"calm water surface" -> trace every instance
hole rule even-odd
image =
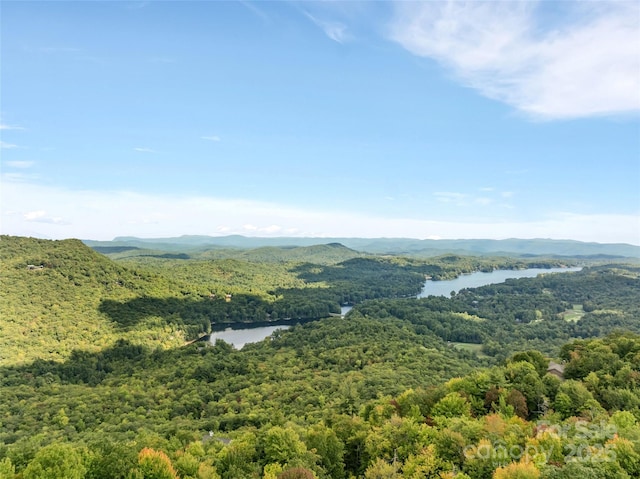
[[[535,277],[542,273],[550,273],[578,271],[582,268],[556,268],[546,269],[533,268],[522,270],[497,270],[489,273],[479,272],[463,275],[453,280],[437,281],[427,280],[418,297],[426,297],[430,295],[441,296],[449,296],[452,291],[458,292],[462,289],[478,287],[490,284],[502,283],[508,279],[515,278]],[[287,329],[291,326],[284,324],[268,326],[255,326],[235,325],[224,330],[211,333],[208,341],[213,345],[217,339],[221,339],[239,349],[248,343],[258,342],[269,336],[277,329]],[[341,317],[351,310],[353,306],[341,306]]]
[[[562,273],[579,271],[583,268],[577,267],[572,268],[533,268],[521,270],[498,270],[491,272],[478,272],[462,275],[455,279],[440,281],[426,281],[422,291],[417,297],[426,297],[430,295],[439,296],[450,296],[451,291],[459,292],[461,289],[478,287],[492,284],[496,284],[504,282],[508,279],[513,279],[535,277],[539,274],[557,273],[562,272]]]
[[[285,325],[279,325],[275,326],[257,327],[253,328],[247,327],[238,329],[228,328],[226,330],[210,333],[209,342],[213,345],[217,339],[223,340],[227,343],[232,344],[235,348],[240,349],[246,344],[249,343],[258,342],[271,335],[276,329],[287,329],[291,326]]]

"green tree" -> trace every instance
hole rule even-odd
[[[68,444],[52,444],[38,451],[23,473],[24,479],[83,479],[86,471],[81,455],[75,448]]]
[[[344,453],[345,447],[333,430],[321,424],[310,427],[306,434],[305,443],[310,450],[315,450],[315,452],[320,458],[320,463],[330,477],[334,479],[341,479],[345,476]]]
[[[583,411],[587,411],[593,408],[602,409],[591,393],[582,382],[571,380],[565,380],[559,387],[554,404],[554,409],[558,412],[565,418],[578,415]]]
[[[461,416],[465,416],[469,417],[471,413],[471,407],[468,400],[456,392],[448,394],[434,405],[431,411],[432,416],[442,416],[446,418],[451,418]]]
[[[531,351],[515,353],[507,362],[516,362],[523,361],[528,362],[534,366],[539,376],[542,377],[546,374],[549,362],[544,356],[541,352],[534,350],[529,350]]]
[[[411,454],[417,454],[428,444],[428,429],[426,425],[418,423],[413,418],[401,418],[398,416],[394,416],[380,427],[374,428],[367,437],[366,442],[366,451],[370,459],[380,458],[390,461],[394,460],[403,461]]]
[[[619,437],[607,443],[607,446],[611,448],[615,455],[616,460],[629,475],[631,477],[640,477],[640,455],[636,450],[632,441]]]
[[[522,393],[526,399],[527,407],[529,414],[534,414],[539,410],[542,403],[545,390],[545,386],[539,376],[535,366],[531,363],[526,361],[510,363],[506,366],[505,372],[505,376],[513,388]]]
[[[263,440],[264,458],[267,463],[279,463],[283,465],[291,462],[292,460],[301,458],[307,451],[306,445],[301,441],[299,436],[295,430],[290,427],[273,426],[266,433]]]
[[[86,479],[126,479],[133,468],[137,467],[137,454],[134,444],[124,442],[119,443],[109,440],[104,440],[91,446],[92,457],[88,467]]]

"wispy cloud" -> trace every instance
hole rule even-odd
[[[15,183],[31,181],[35,179],[34,175],[28,175],[23,173],[15,172],[6,172],[2,174],[2,178],[7,181],[13,182]]]
[[[202,136],[201,139],[208,140],[208,141],[219,142],[221,141],[221,138],[219,136],[215,135],[210,135],[212,136]]]
[[[459,207],[465,207],[479,206],[484,207],[498,204],[503,207],[514,208],[504,203],[505,200],[513,196],[513,192],[504,191],[499,193],[494,187],[483,187],[478,189],[483,195],[477,195],[469,193],[455,192],[434,192],[433,196],[437,202]]]
[[[61,225],[68,224],[60,217],[56,217],[48,216],[46,211],[42,210],[37,210],[28,212],[23,215],[24,220],[28,222],[34,222],[50,224]]]
[[[546,28],[540,14],[548,2],[502,2],[486,1],[464,2],[451,0],[446,2],[400,2],[395,4],[396,14],[390,28],[390,38],[414,54],[435,59],[450,69],[461,82],[476,89],[486,96],[507,103],[528,114],[547,119],[556,119],[636,112],[640,110],[640,4],[634,2],[564,2],[562,11],[566,21],[562,28]]]
[[[19,146],[15,144],[9,143],[2,141],[0,141],[0,148],[5,149],[13,149],[20,148]]]
[[[305,11],[305,15],[316,25],[322,29],[327,37],[338,43],[344,43],[350,39],[350,36],[347,30],[347,26],[341,22],[333,21],[326,21],[318,18]]]
[[[474,201],[475,203],[483,206],[486,206],[493,203],[494,201],[493,199],[485,197],[478,197],[474,199]]]
[[[32,161],[6,161],[5,164],[6,166],[14,168],[28,168],[32,167],[35,163]]]
[[[246,8],[265,22],[270,22],[270,17],[265,12],[256,6],[256,2],[240,0],[238,3]]]
[[[435,192],[433,195],[438,202],[445,203],[451,203],[461,205],[465,205],[468,195],[463,193],[455,192]]]
[[[19,126],[11,125],[0,123],[0,130],[25,130],[25,128]]]
[[[26,182],[16,182],[2,175],[3,200],[0,205],[3,234],[34,235],[34,225],[38,225],[38,234],[45,237],[58,238],[110,239],[120,235],[133,235],[143,237],[176,236],[184,234],[246,234],[256,236],[285,235],[325,237],[382,237],[393,231],[395,236],[419,238],[433,237],[450,238],[532,238],[536,237],[605,242],[623,242],[640,244],[640,215],[554,213],[543,218],[514,221],[500,220],[437,221],[424,218],[375,216],[345,211],[310,210],[288,205],[247,200],[201,196],[167,196],[144,194],[128,191],[78,191]],[[49,211],[64,212],[64,218]]]
[[[157,153],[159,152],[151,148],[143,147],[136,147],[135,146],[134,151],[145,153]]]

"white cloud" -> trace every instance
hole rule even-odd
[[[256,236],[283,235],[300,236],[333,237],[493,238],[500,239],[513,237],[530,238],[534,237],[604,242],[622,242],[640,244],[640,215],[581,215],[569,213],[558,213],[543,219],[513,222],[499,220],[435,221],[422,218],[390,218],[343,211],[308,210],[287,205],[239,199],[189,196],[163,196],[124,191],[76,191],[24,182],[11,181],[4,174],[1,186],[2,234],[39,236],[53,238],[111,239],[116,236],[162,237],[189,234],[246,234]]]
[[[453,203],[463,205],[468,195],[463,193],[453,192],[435,192],[434,195],[436,200],[443,203]]]
[[[202,136],[201,139],[207,140],[215,142],[220,142],[221,140],[222,139],[218,136],[216,135],[213,135],[209,136]]]
[[[24,130],[25,128],[13,125],[3,124],[0,123],[0,130]]]
[[[35,163],[32,161],[6,161],[5,164],[6,166],[14,168],[19,168],[23,169],[32,167]]]
[[[24,213],[23,217],[26,222],[33,222],[51,224],[58,225],[62,225],[66,224],[61,217],[57,217],[47,216],[46,211],[42,210],[37,210]]]
[[[0,148],[5,149],[12,149],[19,148],[19,146],[15,144],[8,143],[3,141],[0,141]]]
[[[264,227],[259,229],[259,231],[272,235],[278,233],[282,231],[282,227],[281,227],[277,225],[269,225],[271,226]]]
[[[153,149],[145,147],[138,147],[134,148],[134,151],[146,153],[157,153],[157,151]]]
[[[327,37],[334,41],[338,43],[344,43],[350,39],[350,36],[347,31],[347,26],[341,22],[331,21],[327,21],[321,20],[307,12],[304,14],[316,25],[322,29]]]
[[[479,197],[474,199],[475,203],[480,204],[478,205],[486,206],[494,202],[493,201],[491,198],[483,197]]]
[[[636,112],[640,109],[640,5],[636,2],[563,2],[563,23],[548,28],[539,13],[553,2],[463,2],[450,0],[446,2],[399,2],[395,4],[396,14],[390,28],[390,38],[414,54],[435,59],[452,70],[459,80],[490,98],[497,99],[533,116],[550,119],[570,118]]]
[[[36,210],[38,211],[33,211],[25,213],[24,215],[24,219],[28,221],[34,221],[46,215],[46,212],[43,210]]]

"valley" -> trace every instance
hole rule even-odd
[[[640,268],[632,257],[613,262],[577,258],[444,255],[426,258],[360,252],[335,244],[230,252],[169,250],[96,252],[77,240],[52,241],[3,236],[0,241],[2,273],[0,396],[0,478],[288,478],[454,477],[458,479],[516,477],[561,478],[583,473],[589,477],[635,477],[640,470],[640,378]],[[514,274],[541,267],[544,274],[454,291],[450,294],[418,297],[428,276],[434,284],[476,271],[513,270]],[[209,344],[191,340],[234,325],[285,320],[290,327],[238,348],[220,339]],[[564,365],[561,379],[547,372],[550,361]],[[343,304],[354,305],[345,317],[340,314]],[[544,424],[563,433],[542,433]]]

